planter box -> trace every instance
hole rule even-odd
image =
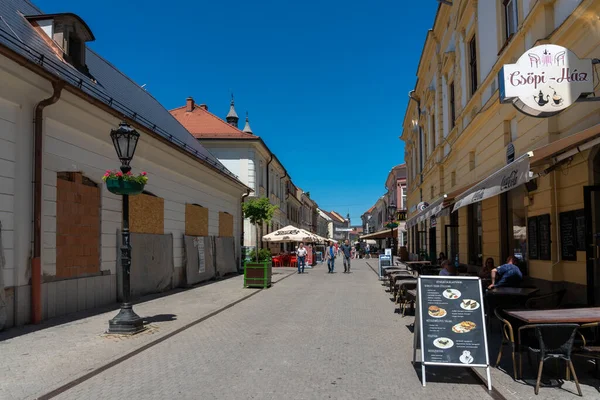
[[[109,191],[114,194],[121,195],[137,195],[142,193],[145,185],[144,184],[132,181],[127,181],[120,179],[107,179],[106,182],[106,186]]]
[[[244,266],[244,287],[267,288],[271,286],[272,266],[271,260],[266,262],[246,262]]]

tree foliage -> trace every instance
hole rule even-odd
[[[243,213],[245,218],[248,218],[253,225],[260,225],[264,223],[269,223],[271,220],[277,207],[278,206],[271,205],[267,198],[263,197],[264,198],[253,198],[246,200],[243,204]]]

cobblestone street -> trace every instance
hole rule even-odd
[[[270,399],[378,399],[442,397],[446,399],[484,398],[488,396],[481,384],[464,369],[430,369],[427,388],[422,388],[418,374],[411,365],[412,337],[407,327],[412,320],[393,313],[394,307],[367,263],[355,259],[351,275],[339,272],[342,266],[338,257],[335,274],[329,276],[323,264],[302,275],[295,275],[217,315],[204,321],[60,394],[59,399]]]

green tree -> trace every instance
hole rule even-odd
[[[243,211],[244,217],[249,219],[256,229],[257,238],[256,249],[258,248],[260,238],[259,237],[258,227],[270,222],[273,216],[275,211],[278,207],[271,204],[267,198],[263,197],[264,198],[250,198],[243,203]],[[259,261],[258,252],[256,252],[257,258],[257,262]]]

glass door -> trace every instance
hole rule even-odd
[[[591,306],[596,306],[600,305],[600,186],[584,186],[584,204],[586,244],[586,259],[587,291],[587,303]]]

